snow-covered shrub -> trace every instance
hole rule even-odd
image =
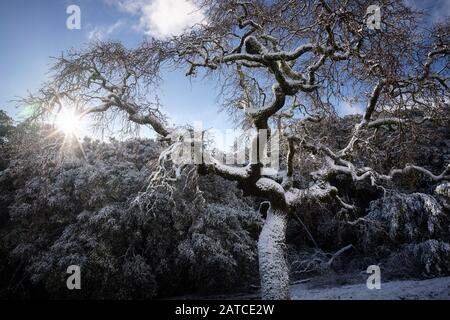
[[[188,233],[188,238],[182,241],[178,246],[177,264],[181,267],[186,266],[185,272],[188,279],[195,279],[197,289],[201,285],[210,290],[219,288],[228,289],[242,285],[242,280],[249,280],[249,276],[255,276],[256,264],[256,244],[255,239],[247,229],[255,218],[250,216],[252,211],[245,207],[234,207],[221,204],[208,204],[191,227]]]
[[[443,208],[435,198],[429,195],[420,193],[408,194],[397,194],[371,202],[368,213],[360,223],[366,227],[365,237],[368,242],[365,246],[372,249],[375,244],[370,244],[371,240],[380,244],[392,242],[397,243],[417,243],[431,239],[436,239],[443,238],[448,232],[445,227],[449,221],[448,217],[444,212]]]
[[[443,207],[444,207],[448,210],[450,210],[450,182],[444,182],[436,187],[435,192],[437,199],[439,200]]]
[[[387,273],[390,277],[398,278],[401,277],[428,277],[445,276],[450,274],[450,245],[449,243],[437,240],[429,240],[416,244],[408,244],[403,246],[389,256],[384,263],[386,265]]]
[[[38,287],[46,296],[54,298],[93,298],[144,299],[196,291],[214,290],[218,292],[232,289],[234,285],[248,283],[256,273],[255,245],[260,225],[260,219],[249,203],[239,199],[237,188],[231,183],[211,177],[202,177],[197,190],[184,183],[176,184],[172,195],[161,189],[154,190],[149,197],[149,205],[143,206],[136,198],[148,187],[148,179],[154,169],[160,148],[159,143],[149,140],[110,141],[106,143],[88,140],[82,143],[83,153],[56,148],[52,154],[45,144],[59,142],[42,139],[44,133],[36,132],[24,142],[30,148],[19,148],[7,169],[0,172],[0,194],[5,198],[3,215],[6,223],[0,229],[0,262],[5,266],[0,273],[0,296],[32,296]],[[71,265],[81,266],[82,290],[69,291],[66,287],[67,269]]]

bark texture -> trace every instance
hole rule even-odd
[[[267,300],[286,300],[290,299],[289,282],[289,270],[285,255],[285,244],[287,220],[287,215],[284,211],[269,209],[266,220],[258,241],[259,267],[261,282],[261,291],[262,299]]]

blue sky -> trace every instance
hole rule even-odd
[[[65,50],[82,46],[95,38],[121,40],[126,46],[133,46],[139,43],[145,36],[146,29],[139,29],[139,15],[130,13],[110,1],[98,0],[67,1],[62,0],[16,0],[0,2],[0,109],[6,110],[9,114],[18,117],[19,113],[12,100],[38,88],[48,78],[48,70],[53,57],[60,55]],[[161,99],[167,112],[174,123],[181,124],[202,120],[205,128],[212,127],[224,128],[232,125],[226,121],[226,116],[217,114],[216,100],[217,96],[216,87],[200,79],[196,80],[190,80],[184,76],[184,71],[165,72]],[[72,4],[77,4],[81,9],[81,30],[69,30],[66,26],[67,15],[66,8]]]
[[[52,56],[57,56],[69,48],[79,48],[93,39],[110,39],[119,40],[128,46],[134,46],[147,35],[160,37],[179,32],[183,26],[201,19],[201,13],[187,16],[185,12],[192,12],[192,7],[183,0],[10,0],[0,2],[0,108],[17,118],[18,112],[11,101],[16,97],[26,95],[27,90],[33,91],[47,79]],[[200,79],[191,81],[179,72],[165,72],[164,78],[162,104],[174,123],[181,124],[202,120],[205,128],[214,127],[221,130],[233,127],[225,114],[219,114],[216,100],[218,92],[213,85]],[[434,20],[450,14],[450,0],[425,1],[407,0],[411,5],[426,10]],[[69,30],[66,26],[67,15],[66,8],[74,3],[81,8],[81,30]],[[351,109],[342,110],[345,114],[356,110]]]

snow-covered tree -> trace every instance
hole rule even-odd
[[[160,155],[160,169],[151,177],[152,188],[172,189],[171,182],[192,173],[192,166],[178,165],[172,161],[181,146],[204,142],[199,134],[182,135],[180,128],[169,127],[156,94],[162,68],[169,66],[179,70],[187,67],[187,76],[206,75],[224,83],[222,102],[234,115],[239,114],[244,126],[260,130],[280,129],[288,149],[282,171],[267,170],[260,153],[245,166],[232,166],[224,164],[207,152],[201,155],[204,159],[197,167],[197,175],[215,174],[237,183],[246,195],[254,195],[269,201],[270,205],[258,243],[259,264],[263,299],[289,299],[288,266],[285,259],[284,244],[288,218],[294,209],[309,201],[336,199],[345,210],[353,207],[340,197],[340,190],[330,182],[337,175],[347,175],[350,183],[368,180],[374,188],[382,188],[404,174],[414,172],[437,183],[450,179],[450,166],[446,165],[437,174],[417,164],[407,164],[403,167],[377,168],[366,163],[356,162],[354,155],[362,149],[375,159],[380,156],[370,149],[373,133],[383,130],[413,130],[428,120],[430,114],[448,117],[449,43],[449,22],[432,27],[431,32],[423,31],[417,22],[419,15],[398,0],[378,1],[383,13],[380,30],[372,30],[366,25],[369,16],[365,2],[324,0],[292,1],[267,1],[205,0],[196,2],[205,15],[205,22],[166,40],[145,40],[138,48],[128,49],[119,43],[107,42],[94,44],[84,50],[72,51],[60,57],[54,67],[54,77],[41,91],[24,101],[39,105],[34,119],[45,119],[62,108],[64,104],[73,104],[81,117],[93,116],[102,126],[122,115],[127,125],[147,125],[154,129],[167,148]],[[334,146],[308,128],[310,123],[323,123],[332,119],[335,112],[345,106],[361,108],[362,115],[346,141]],[[317,168],[310,171],[307,186],[294,181],[300,158],[306,155],[318,158]],[[262,149],[268,146],[268,142],[257,135],[252,143]],[[395,144],[395,140],[387,140],[386,144]],[[216,206],[208,210],[223,210]]]

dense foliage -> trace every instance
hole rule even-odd
[[[239,199],[235,189],[228,183],[213,177],[202,178],[197,184],[203,191],[200,197],[187,183],[174,189],[171,194],[164,190],[144,194],[160,148],[159,144],[151,140],[110,141],[106,143],[86,140],[81,144],[83,151],[69,151],[68,141],[62,150],[57,137],[47,138],[45,132],[29,128],[23,128],[19,140],[10,139],[23,147],[12,155],[7,168],[0,173],[1,242],[0,246],[1,274],[1,296],[27,297],[39,294],[59,298],[147,298],[201,291],[223,292],[249,283],[256,275],[255,238],[259,231],[260,219],[249,204]],[[83,290],[71,292],[66,287],[66,268],[71,265],[80,265],[82,272]],[[135,200],[139,196],[146,197],[146,206]],[[51,152],[47,146],[52,143],[55,147]],[[74,150],[76,144],[69,146]]]

